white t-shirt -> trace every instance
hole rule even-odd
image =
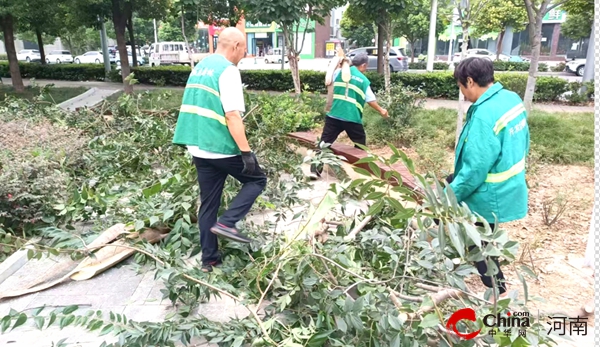
[[[219,87],[220,99],[225,113],[234,111],[245,112],[245,104],[241,76],[238,68],[232,65],[226,68],[220,76],[219,79]],[[200,149],[196,146],[187,146],[188,151],[192,156],[207,159],[216,159],[232,157],[236,155],[228,155],[210,152]]]

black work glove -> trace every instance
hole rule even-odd
[[[249,151],[250,152],[242,152],[242,160],[244,164],[244,169],[242,170],[242,174],[251,174],[255,172],[258,165],[256,157],[253,152]]]

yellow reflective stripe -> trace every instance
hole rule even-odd
[[[490,173],[487,175],[486,182],[489,183],[499,183],[503,182],[520,173],[525,170],[525,158],[514,165],[508,170],[500,173]]]
[[[209,87],[201,84],[187,84],[186,87],[189,88],[195,88],[204,90],[213,94],[217,96],[217,97],[221,97],[220,96],[219,92],[218,92],[212,88]]]
[[[360,88],[355,85],[352,84],[348,84],[348,87],[353,90],[360,95],[363,99],[366,98],[365,94]],[[341,87],[346,88],[346,83],[342,82],[335,82],[334,85],[334,87]]]
[[[520,104],[514,107],[503,115],[496,123],[494,127],[494,131],[496,135],[511,121],[513,120],[525,111],[524,105],[522,103],[518,103]]]
[[[190,113],[209,118],[219,121],[222,125],[227,126],[225,117],[220,115],[213,111],[212,110],[196,106],[190,105],[181,105],[180,110],[180,112]]]
[[[363,112],[363,108],[354,98],[348,97],[342,95],[338,95],[334,94],[332,98],[348,102],[354,104],[361,112],[361,113]]]

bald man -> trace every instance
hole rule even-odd
[[[238,242],[249,243],[251,239],[239,232],[235,227],[237,222],[245,217],[266,185],[267,179],[249,145],[241,115],[245,110],[243,89],[240,73],[236,66],[246,53],[246,41],[242,32],[230,26],[220,33],[216,53],[205,58],[193,69],[187,82],[173,140],[173,144],[185,146],[192,157],[197,170],[201,204],[199,209],[198,222],[202,252],[202,271],[211,273],[214,266],[220,265],[222,261],[218,248],[217,234]],[[217,219],[225,180],[229,175],[241,182],[243,186],[227,210]]]

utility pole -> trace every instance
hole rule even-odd
[[[105,23],[103,19],[102,21],[98,15],[98,20],[101,24],[101,28],[100,32],[102,49],[103,55],[103,59],[106,73],[109,73],[111,70],[110,59],[108,49],[108,45],[106,32]]]
[[[156,19],[153,19],[154,29],[154,42],[157,43],[158,43],[158,37],[157,32]]]
[[[432,5],[430,17],[430,23],[428,44],[427,67],[426,66],[427,71],[432,72],[434,63],[436,48],[436,32],[437,10],[438,5],[436,0],[432,0]]]
[[[586,58],[586,62],[583,75],[582,82],[588,82],[593,80],[595,65],[594,53],[595,49],[595,31],[596,19],[594,19],[590,35],[587,52]],[[585,93],[587,88],[584,86],[582,86],[582,93]]]
[[[454,70],[453,57],[453,45],[455,33],[455,15],[456,9],[454,9],[453,12],[451,22],[451,27],[450,40],[449,47],[448,60],[448,64],[450,68],[450,70]]]

